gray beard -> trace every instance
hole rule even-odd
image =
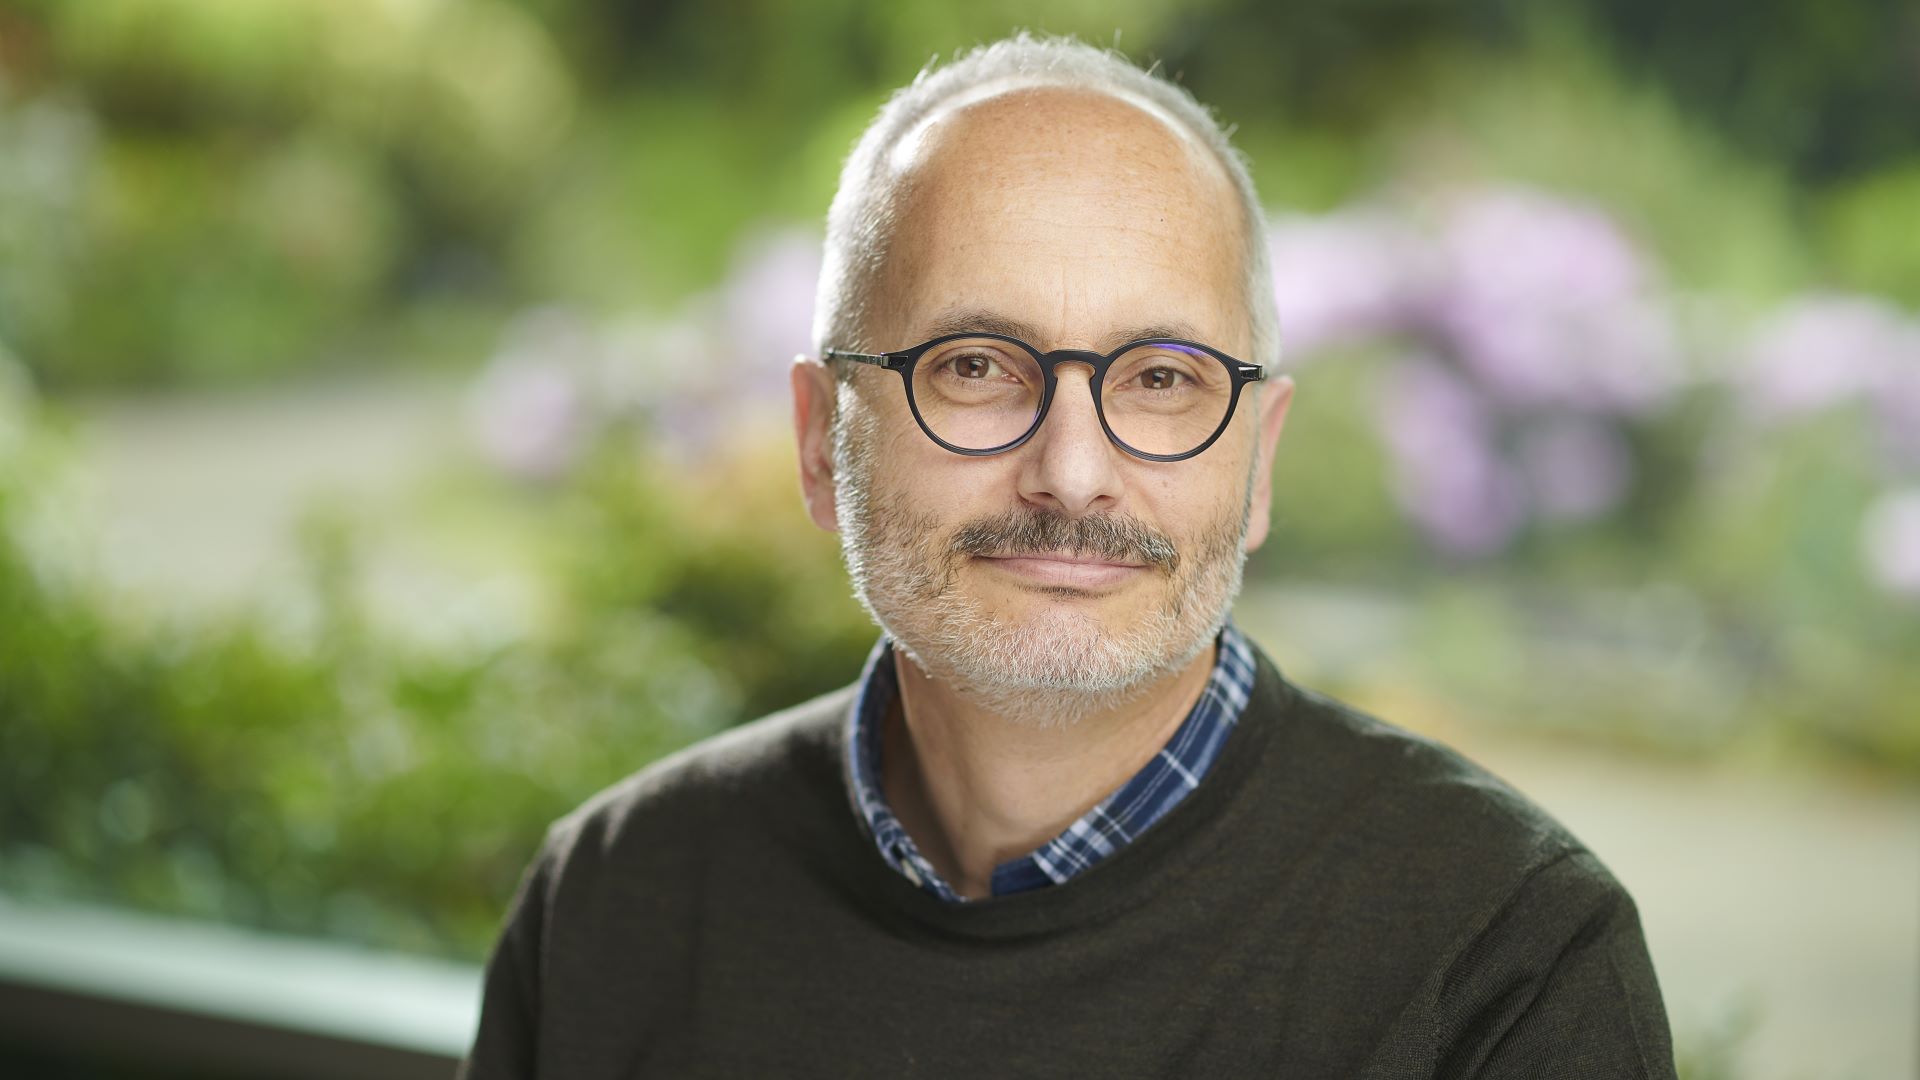
[[[1013,512],[970,521],[942,535],[935,517],[912,512],[900,497],[874,491],[871,452],[878,439],[876,421],[848,392],[838,404],[832,430],[837,512],[843,554],[856,597],[892,641],[925,672],[977,707],[1018,725],[1041,729],[1068,727],[1090,715],[1124,705],[1195,659],[1216,637],[1242,584],[1253,475],[1251,468],[1239,513],[1224,517],[1182,546],[1134,519],[1109,515],[1077,518],[1037,511]],[[1166,597],[1142,618],[1112,629],[1086,612],[1057,607],[1020,621],[995,614],[958,588],[958,569],[967,558],[996,551],[1063,550],[1130,558],[1151,565],[1169,581]]]

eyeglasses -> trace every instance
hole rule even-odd
[[[1126,452],[1151,461],[1179,461],[1198,455],[1214,443],[1226,428],[1245,384],[1266,379],[1266,368],[1242,362],[1211,347],[1178,338],[1151,338],[1131,342],[1105,354],[1078,350],[1040,351],[1018,339],[997,334],[971,333],[942,336],[904,351],[870,354],[828,348],[823,356],[881,367],[900,373],[912,413],[927,437],[951,452],[972,456],[992,455],[1015,449],[1033,437],[1044,420],[1057,388],[1056,367],[1065,362],[1091,367],[1090,387],[1096,412],[1109,439]]]

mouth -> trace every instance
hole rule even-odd
[[[1149,567],[1141,563],[1056,553],[1021,553],[1001,556],[976,556],[979,562],[1028,583],[1048,588],[1093,589],[1107,588],[1122,584],[1147,571]]]

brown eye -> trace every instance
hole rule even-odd
[[[1154,390],[1168,390],[1176,388],[1182,379],[1182,374],[1174,369],[1163,367],[1150,368],[1141,374],[1140,381],[1144,388]]]
[[[994,366],[989,358],[977,354],[957,357],[949,361],[951,370],[959,377],[970,380],[983,379],[992,375]]]

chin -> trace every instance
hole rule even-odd
[[[1012,692],[1037,691],[1106,695],[1131,693],[1179,663],[1180,642],[1175,639],[1178,628],[1158,612],[1102,612],[1091,609],[1105,598],[1084,591],[1047,589],[1016,598],[1005,604],[981,603],[957,596],[912,633],[900,638],[931,673],[943,674],[974,690]]]

